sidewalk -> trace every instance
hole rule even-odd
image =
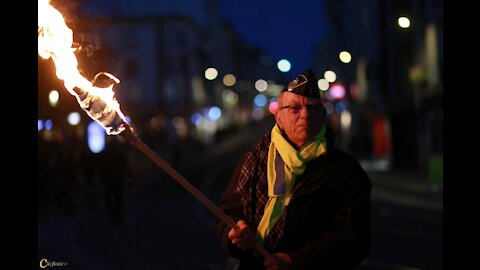
[[[417,172],[411,171],[389,170],[391,171],[367,171],[372,183],[372,200],[388,203],[397,204],[408,207],[420,208],[438,211],[443,211],[443,191],[442,186],[435,186],[430,183],[426,177]]]

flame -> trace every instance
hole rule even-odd
[[[56,76],[60,79],[64,81],[64,86],[77,100],[84,111],[93,119],[102,125],[109,134],[117,135],[124,130],[123,123],[127,123],[118,103],[114,97],[113,84],[104,88],[94,86],[92,82],[85,78],[78,69],[78,62],[74,52],[73,43],[73,32],[67,25],[64,18],[60,12],[50,5],[50,0],[38,0],[38,55],[44,59],[52,58],[56,68]],[[117,83],[120,83],[119,79],[109,73],[101,72],[95,78],[100,74],[105,75]]]

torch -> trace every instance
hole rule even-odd
[[[48,0],[38,0],[38,54],[45,59],[52,58],[55,64],[57,77],[64,81],[64,86],[77,100],[80,106],[89,116],[103,127],[108,135],[119,135],[143,153],[168,174],[226,224],[232,228],[239,229],[235,222],[201,192],[144,143],[140,139],[127,121],[120,109],[119,104],[114,97],[113,85],[120,82],[118,78],[104,71],[96,75],[92,83],[81,74],[78,69],[78,62],[72,48],[73,40],[73,32],[66,24],[62,14],[50,5]],[[257,242],[254,246],[260,254],[267,258],[272,256],[264,247]],[[97,86],[99,81],[105,78],[110,79],[106,87]]]

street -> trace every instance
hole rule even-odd
[[[40,212],[38,219],[38,262],[46,257],[49,261],[68,262],[67,269],[223,269],[226,257],[214,232],[214,224],[216,217],[201,203],[157,167],[145,165],[146,171],[123,187],[122,223],[118,224],[112,222],[101,197],[102,187],[95,183],[92,187],[93,195],[89,204],[79,200],[71,213],[65,213],[58,208],[47,212]],[[416,179],[405,180],[404,184],[415,188],[401,188],[402,172],[370,172],[373,184],[372,199],[372,245],[369,257],[357,269],[413,269],[434,270],[443,269],[443,237],[442,196],[437,194],[421,194],[424,183]],[[207,153],[186,159],[181,165],[180,173],[214,202],[218,201],[241,155],[266,127],[258,126],[256,131],[233,135]],[[141,162],[150,162],[145,158]]]

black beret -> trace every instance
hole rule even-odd
[[[313,72],[311,68],[308,69],[297,75],[294,80],[291,81],[281,92],[291,92],[302,96],[309,97],[317,98],[321,99],[320,94],[320,90],[318,87],[318,81]]]

